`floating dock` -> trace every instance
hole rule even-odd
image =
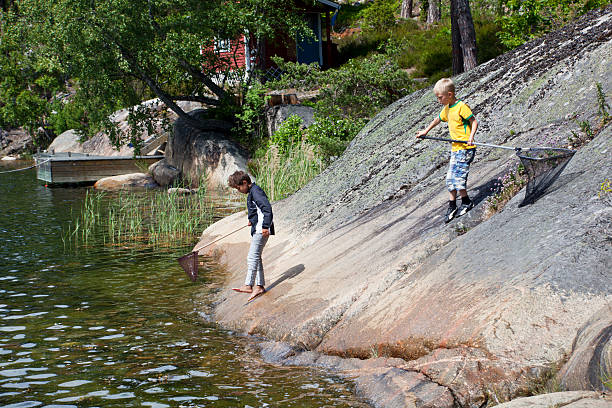
[[[37,178],[49,184],[93,184],[101,178],[146,171],[150,165],[164,158],[164,155],[138,156],[99,156],[82,153],[69,153],[40,153],[34,156],[37,170]]]

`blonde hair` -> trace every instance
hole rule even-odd
[[[446,93],[451,92],[455,95],[455,85],[453,81],[451,79],[447,78],[443,78],[439,80],[438,80],[435,85],[433,89],[434,93]]]

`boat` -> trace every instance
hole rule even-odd
[[[86,153],[79,153],[64,152],[60,153],[39,153],[34,156],[38,179],[49,185],[74,184],[93,184],[101,178],[140,172],[146,172],[150,165],[164,158],[164,155],[131,156],[107,156],[93,155]]]

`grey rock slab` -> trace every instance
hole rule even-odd
[[[500,408],[549,408],[553,407],[590,408],[607,408],[612,407],[612,399],[608,398],[596,392],[582,391],[570,391],[566,392],[561,392],[545,394],[529,397],[519,398],[496,406]]]
[[[228,139],[227,135],[219,132],[211,131],[207,132],[192,128],[181,117],[175,122],[173,133],[169,138],[165,154],[166,165],[172,166],[180,171],[181,178],[190,182],[192,186],[198,186],[201,180],[211,187],[226,186],[228,177],[237,170],[247,171],[248,153],[237,144]],[[204,109],[195,109],[188,114],[201,119],[207,117]]]
[[[499,178],[519,164],[513,151],[478,147],[467,187],[476,206],[468,215],[444,225],[443,218],[448,196],[444,183],[449,153],[447,144],[431,141],[416,141],[414,135],[441,111],[430,89],[422,89],[394,103],[371,120],[339,159],[297,193],[273,205],[276,235],[269,240],[263,255],[269,292],[247,306],[228,289],[244,280],[244,267],[250,236],[236,234],[206,250],[218,253],[228,272],[226,285],[219,293],[213,316],[221,325],[290,344],[307,351],[291,358],[315,364],[320,358],[307,352],[365,358],[377,355],[401,358],[409,364],[370,378],[389,385],[394,374],[409,381],[417,374],[451,391],[460,405],[480,405],[494,391],[509,399],[584,345],[581,362],[600,357],[588,346],[601,330],[596,314],[612,304],[612,248],[610,237],[612,206],[601,194],[601,183],[612,177],[612,123],[600,128],[597,136],[576,153],[561,175],[534,204],[519,208],[525,192],[520,192],[488,220],[483,217],[486,199],[492,195]],[[567,146],[568,136],[580,129],[575,121],[590,121],[593,129],[599,123],[596,84],[600,83],[606,96],[612,94],[612,6],[608,6],[455,78],[461,98],[471,106],[481,125],[476,141],[518,147]],[[227,234],[245,224],[244,212],[215,223],[204,232],[202,242]],[[438,127],[431,136],[446,136],[448,130]]]

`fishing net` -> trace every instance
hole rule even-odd
[[[575,151],[569,149],[557,148],[531,148],[527,149],[517,149],[517,155],[520,159],[527,173],[528,179],[525,196],[524,200],[519,205],[519,207],[534,203],[558,177],[571,159]]]
[[[186,273],[191,280],[195,282],[197,278],[198,274],[198,252],[194,251],[177,259],[179,263]]]

